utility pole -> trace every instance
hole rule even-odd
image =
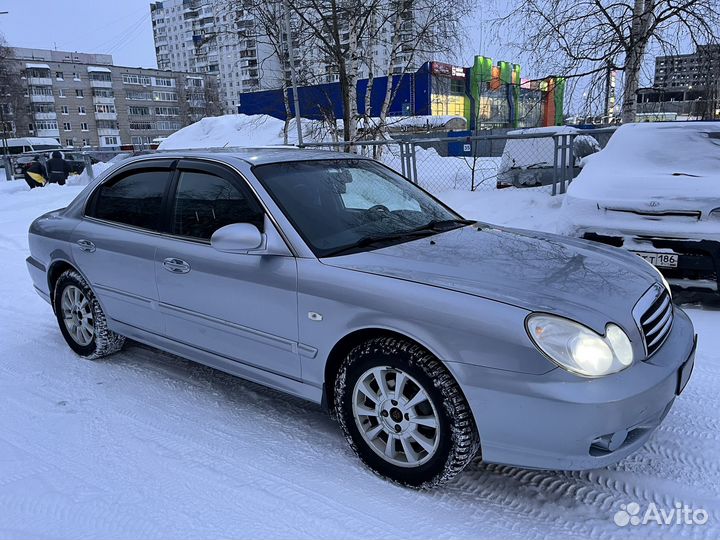
[[[291,82],[293,93],[293,98],[295,113],[296,126],[299,146],[303,146],[302,130],[299,100],[297,85],[297,77],[295,65],[294,48],[293,49],[289,7],[288,0],[283,0],[284,16],[286,31],[286,39],[288,60],[290,65],[291,77]]]

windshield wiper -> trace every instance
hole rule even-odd
[[[424,225],[409,230],[386,234],[370,235],[363,237],[351,244],[332,251],[324,255],[326,257],[331,256],[335,256],[355,250],[374,245],[397,240],[403,240],[419,238],[432,235],[438,232],[443,232],[449,230],[447,226],[458,225],[470,225],[476,223],[476,221],[460,219],[451,219],[447,220],[433,220]]]
[[[349,245],[344,246],[323,255],[324,257],[335,256],[362,248],[393,241],[419,238],[432,235],[437,231],[424,227],[415,229],[393,233],[377,235],[370,235],[363,237]]]
[[[472,225],[478,222],[473,220],[459,219],[448,219],[446,220],[433,220],[419,228],[412,230],[422,230],[443,231],[447,230],[447,226],[460,225],[464,226],[468,225]]]

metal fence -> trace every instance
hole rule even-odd
[[[452,189],[476,191],[509,188],[539,187],[554,195],[564,193],[568,185],[579,172],[582,158],[600,149],[614,129],[599,129],[583,134],[561,129],[559,133],[550,131],[519,134],[484,135],[373,141],[307,143],[303,147],[348,151],[378,159],[428,190],[438,192]]]
[[[337,151],[348,151],[379,160],[428,190],[434,192],[450,190],[486,191],[507,188],[537,187],[553,195],[564,193],[568,185],[580,170],[580,161],[606,144],[614,128],[595,129],[580,133],[576,130],[560,129],[556,131],[504,134],[483,134],[459,137],[432,137],[346,142],[305,143],[302,148],[322,148]],[[128,156],[139,152],[110,151],[105,149],[83,150],[66,149],[65,152],[73,155],[77,173],[84,171],[91,180],[94,176],[93,163],[100,161],[106,162],[121,154]],[[49,150],[3,157],[5,179],[22,178],[22,167],[37,154],[43,163],[49,156]],[[152,153],[151,149],[138,153]]]

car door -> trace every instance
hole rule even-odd
[[[234,223],[252,223],[262,229],[265,214],[243,178],[224,166],[200,161],[182,160],[176,171],[167,213],[169,236],[163,238],[156,253],[156,274],[161,309],[165,323],[165,333],[168,338],[270,372],[299,379],[301,374],[297,349],[298,335],[297,310],[297,266],[294,257],[225,253],[215,250],[210,243],[211,236],[219,228]]]
[[[105,310],[108,317],[122,323],[154,333],[162,334],[162,320],[157,310],[158,295],[155,280],[155,253],[159,238],[162,210],[170,185],[172,160],[158,160],[132,166],[119,172],[111,177],[95,190],[88,202],[84,218],[74,231],[71,239],[73,255],[78,268],[89,281]]]

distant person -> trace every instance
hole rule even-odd
[[[46,175],[46,169],[40,161],[40,156],[35,156],[25,169],[23,175],[26,182],[32,190],[34,187],[42,187],[47,184]]]
[[[51,183],[56,183],[60,185],[65,185],[66,181],[71,170],[70,164],[63,157],[60,151],[52,151],[52,157],[47,162],[47,167],[48,181]]]

